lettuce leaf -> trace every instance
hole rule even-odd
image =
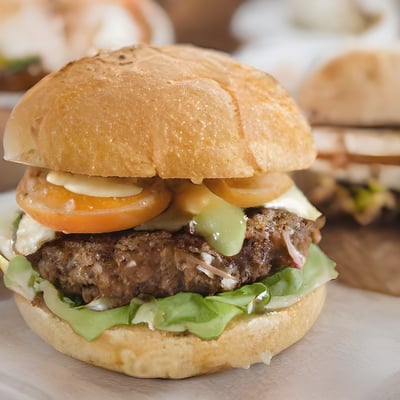
[[[68,299],[63,299],[57,290],[52,284],[47,284],[43,291],[43,298],[48,308],[55,314],[61,318],[69,322],[74,331],[89,341],[93,340],[97,337],[104,331],[117,325],[129,325],[129,306],[125,306],[99,312],[91,310],[85,307],[77,307]]]
[[[292,268],[288,267],[281,270],[273,275],[266,278],[261,282],[268,287],[271,295],[271,299],[265,307],[265,309],[270,311],[289,306],[293,304],[306,294],[312,291],[322,284],[336,278],[338,274],[335,268],[335,263],[331,260],[315,245],[311,245],[308,254],[305,264],[301,269]]]
[[[63,298],[50,282],[43,280],[24,257],[18,256],[11,260],[4,278],[6,286],[31,300],[34,295],[43,292],[44,301],[52,312],[69,323],[76,333],[90,341],[95,339],[105,330],[118,325],[147,324],[150,329],[157,329],[175,332],[190,332],[204,339],[213,339],[221,335],[228,323],[237,316],[256,313],[263,313],[291,305],[311,291],[337,276],[334,263],[315,245],[311,245],[306,263],[302,269],[286,268],[262,281],[213,296],[204,297],[195,293],[181,293],[163,298],[155,298],[151,296],[139,296],[133,299],[129,305],[105,311],[94,311],[85,306],[75,305],[71,299]]]
[[[132,322],[137,323],[145,322],[152,328],[175,332],[183,332],[188,331],[204,339],[212,339],[218,337],[223,331],[229,321],[237,315],[241,314],[241,310],[231,305],[212,301],[211,300],[196,293],[178,293],[178,294],[160,299],[153,298],[151,302],[151,306],[146,308],[148,312],[137,314]],[[145,315],[145,318],[138,317]]]
[[[47,281],[41,278],[38,272],[33,269],[29,261],[23,256],[18,255],[11,260],[5,273],[3,278],[5,286],[29,300],[32,301],[36,295],[36,294],[41,292],[44,285]]]

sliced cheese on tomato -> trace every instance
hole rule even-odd
[[[50,171],[46,177],[47,182],[56,185],[61,186],[73,193],[97,197],[125,197],[137,195],[144,189],[138,185],[135,180],[127,178],[108,177],[86,176],[74,174],[66,172]]]
[[[26,172],[17,189],[17,202],[24,211],[40,224],[54,230],[69,233],[99,233],[117,231],[131,228],[151,219],[163,212],[169,205],[171,198],[171,193],[167,188],[164,181],[158,178],[143,180],[142,190],[138,194],[122,197],[97,197],[74,193],[62,186],[54,185],[46,180],[47,171],[30,167]]]

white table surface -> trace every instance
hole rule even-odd
[[[327,299],[323,312],[310,332],[298,343],[272,359],[270,365],[259,364],[247,369],[233,370],[213,375],[198,377],[177,381],[132,378],[85,364],[58,353],[29,330],[18,313],[11,294],[0,282],[0,399],[112,399],[231,399],[255,399],[292,400],[347,399],[400,400],[400,298],[349,288],[337,282],[330,282]],[[0,194],[0,214],[8,213],[12,206],[13,194]]]

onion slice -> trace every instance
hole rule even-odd
[[[183,253],[186,258],[202,268],[210,272],[211,274],[216,275],[224,279],[229,279],[233,280],[237,282],[237,279],[230,274],[213,266],[202,260],[194,256],[183,251],[182,250],[182,254],[183,256]]]
[[[291,241],[289,232],[285,230],[283,233],[283,237],[289,253],[295,265],[295,268],[300,269],[302,268],[306,260],[306,257],[301,253],[300,253]]]

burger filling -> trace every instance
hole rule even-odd
[[[98,190],[102,180],[93,180],[87,185],[79,179],[49,175],[45,170],[29,169],[18,190],[17,199],[27,214],[22,217],[13,242],[17,255],[8,263],[3,259],[4,279],[7,286],[31,300],[45,303],[52,312],[70,323],[74,330],[90,341],[112,326],[146,323],[149,327],[179,332],[189,331],[205,339],[215,338],[221,334],[230,320],[238,315],[264,312],[293,304],[306,294],[336,276],[333,263],[313,244],[320,240],[321,216],[285,175],[264,177],[256,181],[224,180],[194,184],[187,180],[172,180],[167,183],[159,178],[126,182],[130,188],[124,197],[92,197],[87,191]],[[96,230],[98,218],[106,225],[106,231]],[[129,228],[117,229],[131,219],[136,222]],[[259,182],[268,190],[257,188]],[[112,184],[119,189],[119,181]],[[126,218],[118,218],[120,212]],[[81,231],[73,232],[81,226]]]
[[[297,268],[302,267],[312,240],[318,236],[318,230],[315,222],[301,218],[287,211],[261,208],[249,209],[244,243],[239,253],[233,256],[224,256],[209,245],[202,236],[190,233],[187,227],[175,233],[164,231],[145,232],[127,231],[96,235],[62,235],[55,240],[46,243],[36,252],[28,256],[29,261],[35,266],[42,277],[50,281],[67,296],[88,303],[98,298],[107,298],[111,307],[128,304],[132,298],[142,293],[158,297],[170,296],[180,292],[194,292],[207,295],[234,289],[261,279],[287,266]],[[298,256],[292,257],[291,246],[298,252]]]

